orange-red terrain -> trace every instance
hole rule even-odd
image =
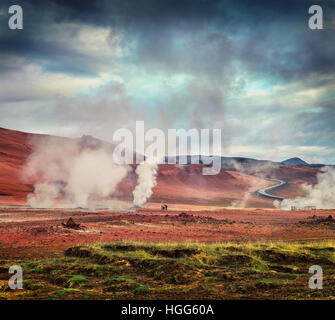
[[[318,172],[317,168],[279,165],[263,171],[251,172],[247,170],[239,171],[230,167],[223,168],[217,176],[202,176],[202,165],[160,165],[157,178],[157,184],[149,201],[143,209],[131,209],[132,192],[137,178],[134,170],[120,183],[112,197],[123,201],[124,211],[105,209],[94,211],[83,209],[72,210],[68,209],[31,209],[26,204],[26,196],[33,191],[33,181],[23,181],[21,172],[33,150],[32,137],[35,141],[43,136],[4,129],[0,129],[0,216],[0,258],[15,258],[41,256],[58,254],[68,247],[77,244],[96,242],[107,242],[117,240],[134,240],[158,242],[196,241],[213,242],[219,241],[276,240],[286,240],[334,238],[335,229],[333,219],[327,220],[328,215],[335,217],[333,210],[289,211],[282,211],[273,208],[272,200],[257,195],[254,191],[275,183],[264,178],[276,178],[289,182],[286,186],[272,192],[283,197],[294,197],[303,194],[302,183],[313,184],[317,182],[316,176]],[[71,217],[81,226],[78,230],[66,228],[61,224]],[[159,210],[161,202],[168,203],[168,211]],[[243,209],[238,206],[250,207]]]
[[[177,165],[163,164],[159,166],[157,185],[154,189],[150,202],[159,202],[214,205],[221,206],[234,205],[252,207],[273,207],[272,200],[255,195],[255,190],[271,185],[272,181],[265,180],[266,177],[281,179],[289,182],[286,186],[273,192],[277,195],[285,197],[295,197],[303,194],[301,183],[316,183],[316,176],[318,169],[306,167],[279,165],[275,168],[255,173],[239,172],[230,167],[223,168],[218,175],[202,175],[202,165]],[[33,192],[33,181],[23,180],[22,171],[27,160],[34,150],[33,142],[45,136],[32,134],[0,128],[0,204],[9,205],[24,204],[28,194]],[[132,201],[132,191],[135,187],[137,178],[134,169],[119,185],[113,197],[124,200]],[[69,138],[59,138],[64,140]]]
[[[123,212],[103,211],[95,212],[80,210],[6,208],[0,209],[0,258],[26,258],[52,256],[62,253],[66,248],[79,244],[86,244],[94,242],[128,241],[161,242],[210,242],[233,241],[268,240],[297,240],[330,239],[335,237],[335,220],[329,219],[329,215],[335,216],[335,210],[291,211],[283,211],[275,209],[220,209],[212,210],[208,208],[192,207],[193,210],[180,210],[176,208],[166,211],[158,209],[139,209],[135,212]],[[70,217],[81,227],[77,230],[65,227],[63,225]]]

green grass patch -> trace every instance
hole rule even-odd
[[[1,293],[0,294],[0,300],[7,300],[7,296],[5,294]]]
[[[149,290],[149,287],[145,285],[143,286],[144,285],[140,285],[138,286],[134,289],[134,293],[137,295],[142,295],[146,294]]]
[[[281,299],[301,299],[320,298],[329,299],[333,298],[332,285],[335,281],[335,240],[323,241],[288,242],[278,241],[248,242],[234,243],[230,242],[220,243],[159,243],[127,242],[99,243],[71,248],[66,255],[31,261],[5,260],[3,265],[21,264],[28,272],[24,273],[23,290],[21,295],[17,292],[5,291],[6,282],[1,290],[7,299],[160,299],[239,299],[244,296],[250,299],[270,298]],[[315,264],[321,265],[324,273],[324,289],[316,292],[308,289],[308,268]]]
[[[86,282],[87,279],[85,279],[87,278],[81,275],[75,275],[73,276],[69,279],[70,282],[74,284]]]
[[[65,295],[70,294],[76,293],[80,290],[72,288],[65,288],[61,290],[59,290],[54,292],[53,295],[61,297]]]
[[[113,277],[108,277],[104,280],[104,284],[109,285],[113,284],[117,282],[128,282],[133,283],[134,281],[133,279],[123,276],[117,276]]]

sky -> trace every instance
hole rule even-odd
[[[134,128],[135,121],[143,120],[147,129],[158,128],[165,130],[169,128],[218,128],[222,129],[222,155],[248,157],[278,161],[297,156],[311,163],[335,164],[335,0],[316,1],[323,9],[323,30],[312,30],[308,27],[309,7],[317,3],[306,0],[274,1],[220,0],[97,0],[34,0],[14,1],[2,0],[0,4],[0,126],[10,129],[72,137],[79,137],[86,134],[108,141],[112,141],[113,133],[120,128]],[[23,10],[23,30],[9,30],[8,25],[8,7],[13,4],[21,5]]]

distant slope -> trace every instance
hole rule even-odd
[[[149,201],[161,202],[217,204],[229,204],[233,201],[243,198],[245,194],[253,192],[260,186],[267,186],[269,182],[259,177],[236,171],[233,165],[227,170],[222,170],[218,175],[206,176],[202,174],[203,164],[193,165],[175,165],[161,164],[159,168],[157,180],[157,185],[154,189],[154,194]],[[26,133],[0,128],[0,203],[5,204],[23,204],[28,194],[33,192],[33,185],[34,181],[23,182],[20,173],[28,157],[33,151],[33,145],[31,141],[47,136]],[[136,166],[134,164],[131,171],[128,175],[119,185],[113,197],[125,200],[132,201],[132,193],[137,181],[137,177],[135,171]],[[86,147],[94,148],[106,144],[92,137],[84,136],[79,141]],[[65,141],[72,140],[68,138],[56,137]],[[256,199],[256,201],[263,201],[263,199]],[[106,147],[111,147],[108,143]]]
[[[229,205],[237,200],[243,200],[248,199],[250,205],[260,206],[271,206],[273,202],[269,199],[264,199],[253,194],[256,190],[274,184],[264,178],[277,178],[289,182],[289,186],[275,192],[279,196],[284,192],[286,197],[296,193],[299,185],[303,183],[315,183],[318,169],[306,167],[295,167],[269,161],[244,158],[237,158],[221,157],[222,169],[218,175],[208,176],[201,175],[204,164],[173,165],[163,164],[159,166],[157,185],[154,189],[154,193],[149,201],[159,202],[224,205]],[[29,156],[34,150],[30,141],[47,137],[43,135],[38,135],[0,128],[0,204],[24,204],[28,194],[33,192],[33,181],[22,181],[20,172]],[[119,184],[113,197],[125,200],[132,201],[132,193],[137,181],[137,177],[135,173],[136,165],[133,166],[127,177]],[[84,136],[79,139],[83,147],[96,148],[100,146],[111,147],[109,143],[101,141],[89,136]],[[56,137],[61,140],[68,141],[74,140],[69,138]],[[187,162],[191,162],[189,157]]]
[[[23,183],[20,178],[19,172],[32,150],[29,141],[33,135],[17,131],[0,128],[0,201],[5,199],[5,202],[10,204],[12,203],[21,202],[25,200],[27,194],[33,190],[32,186]]]
[[[239,157],[209,156],[189,155],[187,156],[176,156],[175,158],[170,156],[171,157],[165,157],[165,161],[168,162],[175,162],[179,164],[183,161],[186,162],[182,164],[190,164],[198,159],[200,164],[204,164],[209,161],[213,158],[220,158],[222,167],[229,167],[233,168],[237,163],[250,166],[253,165],[260,165],[258,164],[267,165],[275,165],[279,163],[267,160],[261,160],[250,158]]]
[[[281,162],[282,164],[291,165],[309,165],[308,163],[301,159],[297,157],[293,157],[295,158],[291,158]]]

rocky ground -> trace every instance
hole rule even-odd
[[[152,208],[147,208],[121,212],[105,210],[95,211],[84,210],[44,209],[32,209],[16,207],[0,209],[0,259],[11,258],[54,256],[61,253],[70,246],[100,242],[123,241],[165,242],[211,242],[234,241],[234,242],[264,240],[295,240],[328,239],[335,238],[335,223],[332,218],[335,214],[334,210],[327,210],[285,211],[273,209],[218,209],[211,207],[194,207],[186,211],[187,206],[170,206],[168,211]],[[81,228],[69,228],[64,225],[71,217],[75,224],[79,224]]]

